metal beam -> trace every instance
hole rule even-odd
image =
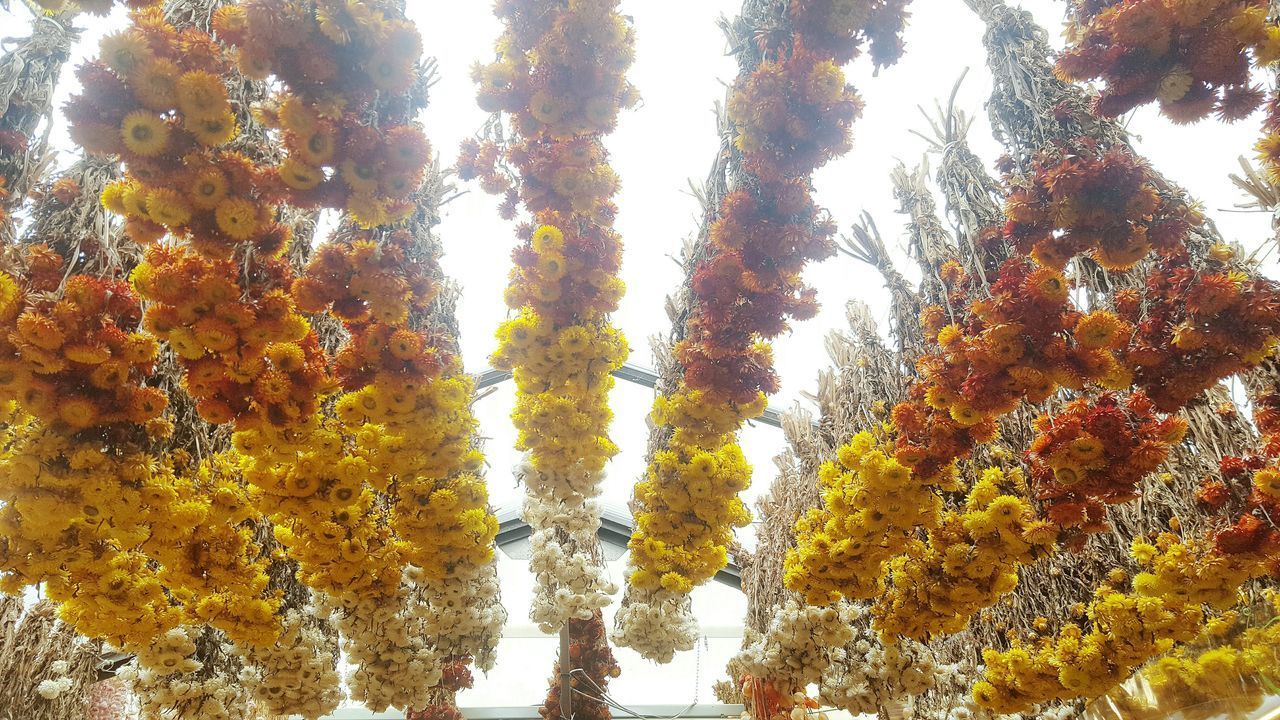
[[[630,363],[626,363],[612,374],[617,378],[624,381],[650,388],[655,388],[659,377],[653,370]],[[477,390],[497,385],[511,379],[511,372],[491,368],[487,368],[475,374]],[[782,412],[773,408],[767,408],[759,418],[755,418],[750,422],[758,422],[781,429]]]
[[[619,547],[624,550],[634,530],[634,524],[631,518],[606,508],[597,533],[602,542],[608,546]],[[532,534],[532,530],[513,508],[496,512],[500,525],[499,530],[495,538],[495,543],[500,549],[526,539]],[[714,576],[714,580],[738,590],[742,589],[741,569],[735,564],[731,562]],[[525,560],[528,556],[514,555],[509,550],[503,549],[507,556]]]

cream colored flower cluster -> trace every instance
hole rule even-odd
[[[571,618],[588,620],[594,611],[608,606],[618,587],[610,580],[606,568],[594,558],[590,550],[598,542],[596,535],[601,516],[601,505],[592,499],[580,503],[564,502],[534,494],[532,488],[525,500],[522,516],[532,529],[530,568],[535,577],[536,586],[530,616],[543,632],[555,633]]]
[[[172,720],[251,720],[249,691],[233,676],[225,672],[224,663],[211,663],[207,666],[197,659],[197,641],[205,630],[195,626],[181,626],[159,636],[137,653],[134,663],[120,673],[140,701],[142,717]],[[232,650],[229,644],[215,649],[218,655],[229,656]]]
[[[612,637],[617,645],[631,648],[646,658],[661,664],[670,663],[675,653],[694,649],[699,633],[698,624],[693,614],[690,596],[685,593],[674,592],[664,589],[643,589],[633,585],[629,588],[624,602],[618,612]]]
[[[859,605],[847,605],[840,611],[841,619],[848,623],[852,635],[843,645],[832,651],[829,666],[823,671],[820,683],[820,695],[823,701],[856,715],[860,713],[877,713],[880,708],[908,702],[912,698],[934,687],[940,677],[950,671],[950,666],[939,666],[928,646],[906,638],[890,645],[883,644],[878,634],[871,627],[871,619],[866,607]]]
[[[406,578],[419,588],[423,602],[414,604],[421,619],[423,633],[440,655],[471,656],[477,668],[484,672],[493,668],[496,650],[507,615],[501,603],[496,560],[474,569],[459,573],[445,581],[431,581],[417,568],[412,566],[406,570]]]
[[[816,607],[802,604],[793,598],[776,611],[765,634],[743,650],[736,659],[754,679],[769,681],[775,687],[792,691],[799,691],[820,680],[831,663],[832,651],[853,639],[852,622],[858,617],[854,607],[844,602],[835,606]]]
[[[336,670],[336,634],[332,639],[325,634],[322,623],[327,622],[301,610],[289,610],[283,616],[279,641],[271,646],[249,648],[240,652],[246,666],[240,675],[241,681],[251,693],[258,710],[268,715],[297,715],[310,720],[330,714],[336,709],[343,697],[340,678]]]
[[[526,453],[515,471],[517,480],[526,486],[528,494],[542,499],[548,502],[562,503],[573,506],[580,506],[598,497],[603,477],[603,471],[592,471],[580,463],[553,472],[536,468],[533,463],[530,454]]]
[[[939,716],[940,720],[1081,720],[1084,716],[1080,712],[1070,705],[1038,706],[1033,710],[1025,713],[999,714],[992,713],[976,705],[971,699],[967,699],[965,704],[950,710],[944,715]],[[932,720],[922,715],[916,720]],[[913,716],[907,715],[908,720]]]
[[[390,707],[419,710],[431,703],[430,690],[441,681],[442,671],[438,656],[423,634],[420,617],[410,608],[411,587],[402,583],[396,595],[390,597],[338,598],[317,594],[318,609],[329,611],[341,634],[346,659],[356,667],[346,679],[351,698],[375,712],[381,712]]]
[[[49,669],[50,677],[40,682],[37,687],[37,693],[46,700],[54,700],[74,686],[75,681],[66,675],[70,670],[70,664],[64,660],[57,660],[50,664]]]

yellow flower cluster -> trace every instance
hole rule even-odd
[[[144,452],[104,452],[102,442],[78,441],[44,427],[19,411],[16,405],[8,402],[3,409],[3,435],[0,451],[0,591],[19,594],[24,587],[43,582],[47,597],[59,604],[60,617],[84,636],[105,639],[117,646],[146,644],[154,635],[177,626],[183,619],[182,609],[169,601],[154,565],[141,550],[150,537],[149,520],[168,514],[171,474]]]
[[[892,580],[872,608],[878,629],[887,642],[899,635],[922,641],[933,635],[951,634],[962,630],[977,611],[993,605],[1018,585],[1018,566],[1032,563],[1052,550],[1058,532],[1051,523],[1036,519],[1034,510],[1025,499],[1027,487],[1021,470],[1007,472],[990,467],[968,493],[963,511],[948,510],[924,542],[911,541],[906,553],[889,561],[889,575]]]
[[[1107,704],[1124,709],[1126,718],[1133,720],[1161,720],[1175,713],[1186,720],[1208,720],[1212,718],[1250,718],[1280,679],[1280,624],[1274,621],[1279,608],[1280,596],[1270,590],[1267,599],[1270,608],[1253,606],[1246,612],[1228,611],[1208,621],[1200,637],[1152,663],[1106,696]]]
[[[1132,543],[1132,556],[1145,569],[1133,578],[1133,590],[1141,595],[1169,598],[1192,604],[1205,604],[1221,610],[1235,606],[1239,600],[1239,588],[1247,581],[1263,573],[1263,569],[1257,557],[1230,555],[1215,552],[1213,547],[1194,542],[1185,543],[1172,533],[1163,533],[1152,543],[1139,539]]]
[[[29,420],[10,407],[6,415],[14,424],[7,426],[0,461],[4,503],[0,508],[0,527],[6,542],[0,570],[4,573],[3,590],[10,592],[59,574],[61,566],[73,561],[92,544],[124,550],[141,547],[149,538],[148,519],[167,513],[171,480],[149,455],[140,452],[104,453],[100,442],[77,441]]]
[[[432,579],[443,580],[456,572],[478,567],[491,560],[498,521],[489,511],[487,489],[480,474],[485,458],[471,443],[478,426],[469,406],[474,394],[474,383],[462,370],[458,360],[453,357],[441,376],[416,389],[380,381],[339,398],[334,410],[354,440],[356,455],[367,460],[371,473],[368,480],[378,491],[389,492],[393,500],[388,522],[403,543],[402,556]]]
[[[580,467],[591,473],[599,473],[618,449],[605,433],[613,415],[606,399],[615,382],[610,373],[620,367],[627,357],[628,347],[624,337],[611,325],[598,323],[573,324],[559,327],[527,307],[521,314],[502,324],[498,332],[499,348],[493,357],[495,367],[512,371],[519,393],[512,419],[519,431],[517,448],[529,451],[534,468],[558,476]]]
[[[763,412],[766,398],[761,393],[751,405],[735,406],[709,401],[702,391],[685,391],[657,398],[651,417],[655,425],[672,427],[672,437],[664,449],[655,452],[644,480],[635,485],[636,529],[629,542],[632,567],[630,585],[640,589],[688,593],[695,586],[711,578],[727,564],[727,545],[732,539],[732,528],[749,525],[751,514],[737,495],[750,484],[751,469],[733,435],[742,422]]]
[[[128,648],[146,646],[154,638],[182,624],[185,620],[182,609],[172,603],[154,565],[146,554],[139,551],[117,552],[96,547],[68,563],[61,574],[47,578],[44,586],[47,597],[58,603],[60,618],[83,636],[103,639],[117,647]]]
[[[184,605],[193,619],[224,631],[229,639],[243,645],[266,646],[278,638],[279,624],[275,615],[280,603],[278,596],[268,592],[267,568],[271,559],[254,539],[257,516],[241,478],[236,459],[228,452],[179,468],[170,494],[170,511],[162,517],[153,518],[148,554],[162,565],[158,575],[173,598]]]
[[[1091,627],[1086,633],[1077,625],[1067,625],[1057,636],[1041,640],[1032,648],[1016,643],[1007,651],[985,649],[986,676],[973,687],[973,697],[982,708],[1001,713],[1019,712],[1053,699],[1096,698],[1126,678],[1138,667],[1180,643],[1194,639],[1206,622],[1204,603],[1224,607],[1233,603],[1240,584],[1261,570],[1255,561],[1224,559],[1196,544],[1185,544],[1173,535],[1164,534],[1153,544],[1138,540],[1131,551],[1138,563],[1149,570],[1134,577],[1132,589],[1125,593],[1107,584],[1098,589],[1086,613]]]
[[[841,599],[867,599],[879,593],[886,562],[912,548],[916,527],[936,528],[942,513],[941,499],[927,485],[914,481],[913,472],[894,457],[890,443],[872,432],[860,432],[839,449],[837,462],[828,461],[818,470],[824,507],[811,510],[796,522],[797,546],[787,553],[784,581],[789,590],[803,594],[809,604],[828,604]],[[944,477],[954,478],[953,468]]]
[[[1165,709],[1181,708],[1181,716],[1187,720],[1205,720],[1216,717],[1246,717],[1261,705],[1264,695],[1257,668],[1250,663],[1248,651],[1232,645],[1208,650],[1193,656],[1180,650],[1157,661],[1142,673],[1160,706]],[[1274,672],[1275,661],[1274,655],[1270,661]],[[1273,654],[1278,650],[1274,645],[1270,649]]]
[[[219,456],[175,474],[175,466],[142,449],[104,452],[100,441],[76,440],[23,417],[11,404],[3,415],[7,428],[0,456],[0,532],[0,590],[17,593],[23,586],[44,582],[51,598],[62,603],[62,616],[84,636],[105,638],[119,646],[145,644],[155,635],[183,623],[208,623],[223,630],[235,641],[259,644],[274,642],[276,600],[267,594],[266,563],[254,539],[248,497],[228,459]],[[185,461],[178,452],[174,463]]]
[[[386,506],[379,502],[373,486],[378,478],[366,453],[349,451],[341,433],[329,421],[313,415],[309,422],[287,430],[268,426],[236,432],[232,438],[255,503],[275,524],[275,536],[299,564],[298,578],[310,587],[338,596],[391,596],[398,589],[406,544],[395,538],[386,520]],[[374,445],[373,453],[394,452],[394,439],[389,449]]]

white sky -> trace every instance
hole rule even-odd
[[[688,190],[688,180],[703,181],[717,147],[712,109],[736,71],[714,20],[735,13],[741,0],[629,0],[623,9],[634,18],[638,38],[637,61],[629,76],[644,97],[640,107],[624,115],[608,144],[622,184],[618,225],[626,247],[623,272],[628,292],[614,320],[631,339],[633,363],[653,366],[647,338],[668,329],[662,299],[680,283],[681,271],[671,259],[698,226],[698,204]],[[927,147],[907,130],[928,130],[916,107],[945,100],[962,69],[970,68],[956,105],[977,118],[969,138],[976,151],[991,163],[1001,152],[991,137],[983,104],[991,88],[981,41],[983,28],[959,0],[918,0],[906,34],[906,57],[874,78],[865,60],[857,61],[847,73],[866,101],[864,117],[855,125],[855,151],[821,170],[815,179],[818,201],[830,210],[845,233],[862,210],[870,211],[909,277],[916,273],[902,250],[904,220],[896,211],[888,174],[898,160],[916,166]],[[1227,126],[1212,122],[1176,128],[1148,107],[1135,113],[1129,123],[1138,147],[1158,168],[1203,201],[1225,235],[1253,250],[1270,237],[1269,214],[1231,211],[1244,197],[1227,181],[1239,155],[1251,156],[1260,116]],[[459,308],[466,365],[478,372],[496,345],[492,333],[507,312],[502,300],[514,237],[512,224],[497,218],[497,199],[465,186],[470,192],[447,206],[440,231],[447,253],[442,264],[465,290]],[[486,116],[475,106],[469,67],[488,58],[500,27],[484,0],[410,0],[410,13],[423,33],[427,53],[438,59],[440,78],[422,120],[445,165],[451,164],[459,143],[479,129]],[[845,327],[844,306],[852,298],[868,303],[883,326],[887,325],[888,298],[876,273],[846,257],[836,257],[809,271],[807,277],[819,290],[823,311],[776,342],[777,364],[784,383],[772,405],[787,409],[815,385],[816,372],[828,364],[822,341],[828,331]],[[527,621],[531,584],[521,561],[503,560],[504,593],[511,618],[496,671],[460,699],[465,706],[539,704],[556,647]],[[714,702],[710,690],[739,641],[734,637],[709,639],[699,653],[684,653],[673,666],[655,667],[627,650],[618,650],[624,674],[611,685],[616,698],[627,704]],[[612,401],[617,417],[612,434],[623,450],[612,464],[604,493],[609,504],[624,505],[642,467],[651,390],[620,383]],[[477,407],[492,467],[488,477],[495,506],[513,506],[521,495],[512,478],[514,432],[507,417],[513,400],[509,382]],[[720,635],[739,633],[745,604],[739,594],[715,583],[694,593],[704,628]],[[742,442],[756,469],[751,499],[762,493],[776,473],[770,458],[784,448],[780,431],[766,427],[748,428]],[[1058,34],[1063,4],[1054,0],[1022,0],[1054,36]],[[98,38],[124,22],[119,11],[108,20],[93,20],[78,55],[95,54]],[[0,37],[24,36],[26,12],[0,12]],[[69,68],[59,88],[59,105],[78,88]],[[58,147],[70,148],[61,120],[53,129]],[[623,562],[613,562],[614,580],[622,580]],[[1278,275],[1274,252],[1265,270]],[[59,161],[68,165],[73,155],[64,152]]]

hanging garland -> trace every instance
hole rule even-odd
[[[250,78],[275,74],[285,86],[263,110],[263,117],[282,134],[285,156],[269,181],[292,205],[338,207],[364,232],[347,227],[317,252],[291,294],[301,310],[312,313],[333,312],[350,335],[334,359],[337,383],[344,393],[333,406],[333,418],[318,417],[306,432],[293,436],[245,431],[235,436],[240,448],[286,447],[303,463],[283,455],[261,463],[257,477],[289,523],[276,533],[301,563],[300,570],[312,586],[325,591],[324,607],[333,612],[357,667],[351,678],[353,695],[371,707],[421,709],[430,705],[450,648],[435,648],[423,631],[420,592],[441,594],[454,585],[497,590],[477,581],[491,561],[497,521],[487,510],[487,492],[478,473],[484,458],[473,446],[475,422],[469,409],[475,390],[448,346],[454,341],[427,327],[442,280],[437,249],[426,244],[437,198],[424,193],[430,147],[413,117],[426,101],[420,35],[394,3],[250,2],[221,11],[214,24],[238,49],[238,64]],[[484,632],[491,636],[496,615],[490,613]],[[378,124],[366,123],[370,112],[377,112]],[[299,42],[278,42],[283,32]],[[316,446],[330,455],[312,456]],[[418,207],[428,215],[410,217]],[[390,225],[408,219],[408,227]]]
[[[857,54],[860,39],[871,38],[873,61],[891,65],[900,51],[899,33],[905,20],[904,2],[829,5],[798,0],[787,4],[783,33],[760,48],[763,57],[746,64],[731,89],[727,108],[746,181],[723,197],[709,236],[710,252],[697,263],[692,278],[693,302],[684,337],[673,350],[684,371],[681,385],[655,402],[651,423],[671,430],[635,491],[636,529],[629,543],[631,568],[627,606],[619,617],[618,643],[631,644],[645,656],[664,661],[689,638],[655,636],[641,630],[659,607],[677,611],[666,621],[688,627],[690,609],[680,600],[728,564],[727,549],[734,528],[747,525],[751,515],[737,495],[749,485],[751,471],[735,438],[745,421],[764,412],[767,396],[779,388],[768,341],[785,331],[789,319],[804,320],[816,314],[816,291],[805,287],[799,277],[806,263],[833,255],[834,224],[811,199],[811,173],[851,149],[850,129],[862,106],[839,66]]]
[[[545,632],[554,632],[572,618],[588,620],[616,591],[600,561],[592,557],[600,511],[596,499],[606,463],[618,450],[606,433],[612,416],[607,403],[613,376],[628,354],[627,342],[607,320],[625,291],[618,275],[623,247],[613,225],[617,209],[611,199],[619,187],[602,140],[615,126],[619,112],[634,105],[637,95],[624,76],[634,57],[634,34],[614,1],[590,4],[543,0],[505,0],[494,7],[504,26],[496,62],[475,69],[481,109],[509,115],[515,135],[506,143],[466,143],[459,169],[464,180],[480,173],[485,190],[507,193],[503,214],[512,215],[519,201],[530,211],[534,223],[520,227],[527,241],[516,249],[506,303],[520,314],[500,326],[493,366],[513,373],[518,395],[512,418],[519,432],[517,448],[527,453],[517,474],[528,490],[523,516],[533,529],[531,562],[537,582],[531,617]]]

